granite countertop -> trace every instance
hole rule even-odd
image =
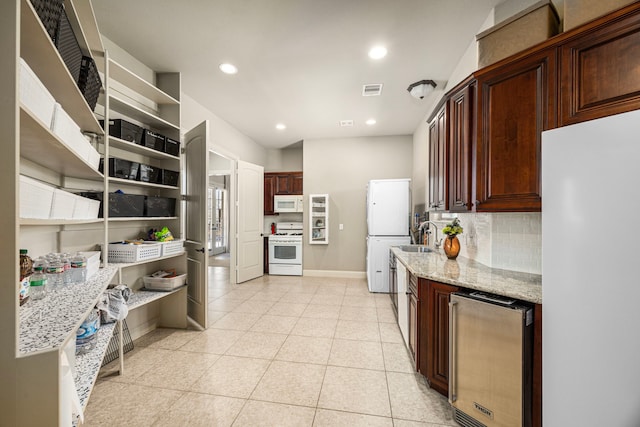
[[[56,288],[47,290],[46,298],[39,300],[30,300],[20,308],[19,356],[23,356],[34,352],[60,348],[67,338],[73,334],[95,304],[98,298],[106,288],[118,270],[117,266],[110,266],[105,268],[101,268],[89,279],[85,283],[69,285],[62,285]]]
[[[495,294],[518,299],[538,304],[542,304],[542,275],[492,268],[473,260],[460,256],[455,260],[449,260],[443,252],[439,251],[424,253],[405,252],[396,247],[391,247],[393,252],[398,260],[404,264],[410,272],[419,277],[466,288]]]

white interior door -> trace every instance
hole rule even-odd
[[[208,255],[207,250],[208,236],[207,215],[208,165],[209,159],[208,146],[209,122],[205,121],[185,134],[184,142],[185,151],[186,201],[186,240],[188,284],[188,316],[202,327],[206,329],[207,321]]]
[[[238,160],[237,174],[237,198],[238,202],[237,209],[238,220],[237,225],[237,282],[241,283],[263,275],[263,231],[264,225],[263,221],[264,197],[264,172],[263,167]]]

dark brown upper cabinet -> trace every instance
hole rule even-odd
[[[448,143],[447,104],[445,103],[436,115],[429,128],[429,196],[428,211],[443,211],[448,209],[448,195],[447,190],[448,168]]]
[[[581,29],[559,46],[561,74],[559,127],[579,122],[638,109],[640,108],[640,16],[637,3],[634,7],[628,7],[616,12]]]
[[[475,80],[471,79],[464,82],[452,91],[448,100],[449,106],[448,110],[449,154],[448,162],[449,174],[448,184],[449,198],[449,210],[453,212],[465,212],[471,210],[473,206],[472,200],[472,152],[475,133]]]
[[[476,211],[541,211],[541,132],[556,127],[556,50],[552,48],[536,52],[518,60],[476,72],[478,96],[477,109],[478,122],[476,160]]]

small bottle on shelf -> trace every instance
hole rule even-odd
[[[38,300],[44,298],[46,295],[46,287],[48,281],[47,276],[44,271],[44,267],[41,265],[37,265],[34,269],[34,271],[30,278],[30,297],[34,300]]]
[[[70,260],[70,257],[68,253],[63,253],[60,257],[61,263],[62,261],[64,271],[63,276],[63,281],[64,285],[68,285],[73,283],[72,272]]]
[[[33,261],[28,255],[28,251],[25,249],[20,249],[20,270],[19,293],[19,302],[21,306],[26,303],[29,298],[30,284],[30,277],[32,273]]]
[[[55,256],[51,256],[48,260],[48,265],[46,269],[46,273],[48,277],[48,282],[49,286],[53,289],[63,285],[64,269],[64,264],[59,258]]]
[[[78,253],[71,259],[72,283],[83,283],[86,281],[87,269],[87,259],[82,254]]]

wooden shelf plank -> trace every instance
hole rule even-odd
[[[109,183],[119,183],[125,185],[135,186],[150,187],[164,189],[179,190],[179,187],[175,186],[171,186],[160,184],[151,183],[140,181],[130,180],[126,179],[109,177]]]
[[[108,220],[108,221],[113,222],[117,222],[138,221],[152,221],[175,220],[179,218],[175,216],[171,216],[173,217],[118,217],[112,218],[111,216]]]
[[[175,130],[180,131],[180,127],[158,116],[141,109],[122,99],[110,93],[109,102],[111,110],[150,126],[160,131],[167,130]]]
[[[99,172],[67,146],[43,123],[37,118],[25,107],[21,105],[20,112],[20,131],[21,135],[20,152],[21,157],[66,176],[91,180],[103,180],[103,174]]]
[[[49,225],[64,225],[83,224],[98,223],[103,222],[103,218],[89,219],[77,219],[73,220],[55,219],[44,219],[24,218],[20,218],[20,225],[23,226],[27,225],[36,226],[40,225],[44,226]]]
[[[187,285],[184,285],[176,289],[169,291],[153,291],[141,289],[132,293],[128,302],[128,306],[130,310],[132,310],[153,302],[177,292]]]
[[[74,13],[70,17],[74,27],[74,32],[78,33],[75,28],[76,24],[81,29],[83,36],[85,46],[82,46],[87,49],[87,53],[89,53],[95,58],[104,56],[104,48],[93,9],[90,1],[82,0],[65,0],[65,8],[68,14],[71,9]]]
[[[54,45],[44,28],[29,0],[21,0],[21,56],[29,65],[56,100],[73,119],[83,131],[90,131],[103,136],[104,131],[81,93]]]
[[[125,268],[133,266],[145,264],[164,260],[169,259],[180,256],[186,254],[186,251],[178,253],[169,255],[150,259],[131,263],[109,263],[109,267]]]
[[[155,86],[138,76],[120,64],[110,59],[109,64],[110,77],[115,80],[148,99],[158,104],[178,105],[180,102],[171,96],[167,94]]]
[[[164,160],[180,160],[179,156],[173,156],[173,155],[158,151],[151,148],[128,141],[123,140],[117,137],[109,136],[109,142],[111,148],[116,148],[124,150],[149,157]]]

